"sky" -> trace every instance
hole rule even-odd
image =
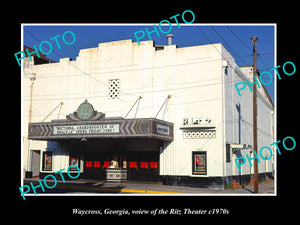
[[[253,64],[252,48],[253,45],[249,37],[258,36],[257,47],[257,53],[259,53],[257,60],[257,67],[260,73],[264,71],[269,71],[274,76],[274,71],[269,70],[274,67],[275,41],[275,28],[273,24],[266,24],[262,25],[258,24],[227,24],[188,24],[180,23],[180,29],[175,22],[169,33],[174,34],[173,43],[180,47],[203,45],[215,43],[221,43],[235,59],[236,64],[240,66]],[[129,24],[125,25],[117,24],[100,24],[96,25],[86,24],[55,24],[51,25],[41,24],[23,24],[23,37],[24,45],[33,48],[35,44],[38,48],[40,43],[44,41],[48,41],[52,44],[53,48],[52,52],[45,57],[58,62],[60,58],[70,58],[75,61],[79,53],[80,49],[92,48],[97,47],[99,43],[130,39],[137,42],[134,33],[147,27],[149,31],[153,30],[153,24],[159,25],[154,23],[152,24]],[[151,34],[152,40],[154,40],[156,45],[167,45],[167,41],[166,34],[161,33],[158,28],[159,38],[155,32]],[[65,45],[62,40],[62,35],[67,31],[72,31],[76,37],[74,44],[70,45]],[[271,84],[265,86],[274,104],[274,78]],[[61,35],[57,39],[60,44],[61,49],[58,48],[54,40],[49,40],[57,35]],[[65,38],[67,42],[72,42],[71,34],[66,34]],[[43,44],[43,50],[48,53],[47,44]],[[147,34],[140,41],[150,40]],[[162,31],[167,31],[169,27],[162,27]]]

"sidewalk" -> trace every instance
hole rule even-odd
[[[109,193],[118,194],[166,194],[166,195],[170,194],[174,195],[181,194],[199,194],[203,195],[207,194],[212,195],[226,194],[231,195],[237,194],[239,195],[244,194],[246,195],[253,194],[253,186],[246,186],[243,188],[227,190],[221,190],[214,188],[203,188],[193,187],[175,186],[163,185],[160,183],[149,183],[133,182],[113,183],[109,183],[104,181],[86,180],[79,180],[75,181],[67,181],[64,184],[63,181],[57,181],[57,185],[53,189],[49,189],[45,188],[45,192],[41,192],[41,188],[37,188],[36,191],[42,193],[78,193],[82,194],[87,193],[101,193],[105,194]],[[274,180],[269,182],[265,182],[259,185],[259,194],[274,194]],[[31,181],[33,185],[38,185],[38,179],[25,179],[24,184],[30,185]],[[51,181],[47,180],[47,183],[51,184]],[[32,191],[29,193],[33,193]]]

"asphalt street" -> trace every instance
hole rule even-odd
[[[64,183],[61,181],[57,181],[57,184],[51,183],[51,181],[47,180],[48,187],[54,187],[50,189],[44,186],[44,193],[41,187],[36,187],[37,194],[46,194],[50,193],[61,194],[85,194],[89,195],[94,194],[136,194],[177,195],[191,194],[193,195],[197,194],[206,195],[204,194],[213,195],[232,195],[236,194],[241,195],[249,195],[253,194],[253,185],[246,186],[242,188],[225,190],[221,190],[216,188],[200,188],[196,187],[174,186],[164,185],[160,183],[150,183],[132,182],[114,183],[110,183],[103,181],[87,180],[67,181]],[[270,181],[259,184],[259,194],[271,195],[275,193],[274,181]],[[30,185],[31,182],[35,186],[39,185],[38,179],[24,179],[24,185]],[[29,193],[34,193],[31,187]],[[41,180],[43,185],[44,185],[43,180]],[[25,193],[25,187],[24,190]]]

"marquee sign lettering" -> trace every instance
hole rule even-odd
[[[53,126],[53,135],[72,134],[92,134],[111,133],[120,133],[119,124],[99,124],[97,125],[81,125],[57,126]]]

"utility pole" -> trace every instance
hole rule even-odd
[[[257,88],[256,83],[254,83],[253,88],[253,147],[255,155],[254,162],[254,193],[258,193],[258,163],[257,158],[258,154],[257,147]],[[257,78],[257,59],[257,47],[256,43],[258,39],[258,37],[254,36],[249,39],[253,42],[253,82],[254,82],[259,79],[254,79]]]

